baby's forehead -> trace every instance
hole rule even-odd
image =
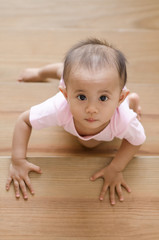
[[[71,70],[68,78],[69,82],[85,82],[89,81],[93,83],[94,82],[99,82],[103,81],[107,82],[110,78],[112,81],[118,79],[116,80],[120,81],[120,78],[118,72],[115,68],[111,67],[107,68],[95,69],[89,69],[80,67]]]
[[[120,78],[118,73],[116,70],[109,68],[110,69],[105,69],[98,71],[91,71],[87,70],[79,69],[76,71],[71,71],[69,77],[67,85],[70,86],[75,89],[81,88],[90,88],[95,86],[98,88],[103,88],[107,87],[109,88],[120,87]]]

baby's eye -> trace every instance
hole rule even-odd
[[[99,100],[100,98],[100,101],[107,101],[108,99],[108,97],[104,95],[100,96]]]
[[[78,95],[77,98],[82,101],[86,100],[86,96],[82,94],[80,95]]]

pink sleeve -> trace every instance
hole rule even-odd
[[[57,115],[57,111],[56,102],[58,99],[58,95],[57,93],[54,97],[50,98],[44,102],[40,104],[33,106],[30,110],[30,122],[33,128],[36,129],[41,129],[46,127],[53,126],[58,124]]]
[[[146,138],[143,126],[142,125],[137,118],[134,118],[129,124],[124,133],[123,138],[125,139],[133,145],[139,145],[143,144],[146,139]]]
[[[125,139],[133,145],[142,145],[146,138],[143,126],[137,118],[137,114],[130,109],[128,105],[128,101],[126,99],[120,106],[114,115],[111,121],[111,127],[114,137],[116,137],[120,139]]]

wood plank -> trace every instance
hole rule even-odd
[[[73,44],[82,39],[89,37],[105,38],[123,51],[128,59],[128,87],[133,91],[138,92],[141,98],[142,114],[142,122],[146,131],[147,140],[137,154],[142,156],[133,159],[124,172],[124,177],[133,190],[131,194],[124,192],[125,201],[121,204],[117,199],[117,203],[114,207],[110,206],[108,194],[103,202],[99,202],[98,198],[102,183],[102,179],[95,182],[88,181],[90,176],[109,162],[116,152],[120,144],[118,140],[109,143],[105,143],[95,149],[86,149],[79,144],[77,139],[58,127],[54,127],[38,131],[33,131],[28,150],[29,160],[42,168],[44,174],[38,175],[32,172],[30,175],[36,192],[35,196],[29,196],[29,201],[24,201],[21,196],[20,200],[15,200],[13,186],[8,193],[4,189],[10,161],[10,157],[0,157],[1,166],[0,171],[0,239],[7,240],[103,240],[107,239],[112,240],[139,240],[159,239],[159,151],[158,147],[159,139],[159,106],[158,102],[159,82],[159,14],[159,0],[124,1],[110,0],[32,0],[25,1],[13,0],[0,1],[0,79],[0,155],[10,156],[12,135],[16,119],[21,112],[42,101],[56,93],[58,88],[58,81],[50,84],[17,84],[16,80],[20,72],[27,67],[39,67],[49,63],[62,61],[65,53]],[[157,157],[147,157],[142,155],[157,155]]]
[[[59,81],[55,80],[51,82],[53,83],[21,83],[17,82],[13,83],[1,83],[0,86],[0,103],[6,103],[0,106],[0,111],[1,113],[6,112],[22,112],[28,109],[32,106],[36,104],[38,104],[46,100],[54,95],[59,91],[58,89]]]
[[[120,145],[120,141],[117,139],[111,142],[106,142],[102,144],[98,147],[94,149],[87,149],[81,146],[78,141],[77,138],[64,131],[61,127],[52,127],[38,131],[32,131],[32,135],[30,141],[28,152],[28,156],[71,156],[69,155],[84,156],[114,156]],[[159,155],[159,151],[158,147],[159,137],[158,132],[159,134],[159,118],[154,115],[145,116],[142,122],[146,132],[147,137],[146,141],[142,146],[137,154],[138,155]],[[0,155],[2,156],[7,155],[11,156],[11,144],[14,126],[17,119],[20,113],[4,113],[2,118],[0,120],[0,131],[1,135],[0,146]]]
[[[128,59],[128,74],[129,82],[142,83],[159,83],[158,79],[159,71],[159,31],[123,32],[117,32],[101,30],[96,31],[89,29],[91,30],[57,30],[49,31],[45,30],[29,31],[1,31],[1,41],[0,50],[1,54],[0,59],[0,72],[1,76],[0,81],[4,82],[8,81],[13,83],[21,71],[28,67],[35,67],[54,62],[63,61],[64,54],[72,45],[85,38],[92,37],[104,38],[123,51]]]
[[[49,83],[20,83],[16,82],[14,83],[0,83],[0,103],[2,103],[0,106],[0,113],[7,112],[11,112],[18,113],[22,112],[26,110],[32,106],[40,103],[51,97],[59,91],[58,88],[59,82],[58,80],[54,80]],[[131,83],[128,81],[127,87],[129,88],[131,92],[136,92],[139,94],[140,98],[143,116],[144,118],[144,115],[158,115],[159,113],[158,93],[159,91],[159,83],[153,84],[148,84],[140,82],[138,83]]]
[[[0,131],[1,135],[0,146],[0,155],[11,155],[11,143],[13,131],[16,120],[20,114],[22,112],[30,108],[32,105],[37,104],[52,96],[53,94],[57,92],[58,86],[58,81],[54,81],[51,83],[45,83],[47,84],[39,83],[1,84],[1,88],[0,101],[2,103],[0,107],[0,112],[1,116],[0,121]],[[34,131],[33,130],[28,152],[29,156],[47,156],[58,155],[62,156],[67,155],[85,155],[85,154],[93,156],[94,154],[97,156],[105,156],[114,155],[120,145],[120,141],[115,141],[108,143],[104,143],[99,147],[93,150],[87,150],[79,145],[78,140],[74,137],[67,133],[62,129],[58,127],[51,127],[53,128],[44,129],[40,131]],[[159,108],[158,99],[159,85],[157,84],[155,85],[155,89],[153,84],[128,84],[129,89],[133,91],[138,92],[141,98],[142,114],[142,123],[145,129],[147,137],[146,141],[137,154],[142,155],[158,155],[159,153],[158,147],[159,137],[159,123],[158,125],[159,117]],[[42,140],[45,139],[45,142]]]
[[[13,186],[8,193],[4,189],[9,163],[9,158],[1,158],[0,179],[0,186],[1,196],[0,200],[1,212],[0,238],[6,240],[22,239],[41,240],[62,240],[71,239],[86,240],[93,239],[97,240],[101,239],[120,240],[134,240],[140,238],[140,240],[147,240],[149,239],[158,240],[159,236],[159,216],[158,212],[159,206],[159,187],[158,183],[159,179],[159,158],[145,157],[133,159],[124,172],[125,179],[132,189],[132,194],[124,193],[125,200],[122,204],[117,200],[116,206],[112,207],[109,203],[109,198],[107,193],[104,201],[100,202],[98,198],[102,183],[102,179],[95,182],[89,182],[89,177],[96,171],[104,166],[110,159],[90,157],[77,157],[59,158],[33,158],[29,160],[35,164],[40,165],[43,171],[43,175],[38,175],[34,173],[31,174],[31,179],[36,192],[35,196],[29,196],[28,201],[24,201],[21,196],[20,200],[15,200]]]
[[[0,18],[1,18],[0,25],[0,29],[8,29],[6,30],[14,29],[27,29],[38,30],[36,29],[70,28],[85,29],[83,28],[115,30],[122,29],[159,29],[159,18],[158,14],[159,8],[159,4],[157,0],[149,0],[147,1],[143,0],[137,1],[111,0],[86,0],[88,1],[83,0],[79,1],[75,0],[61,0],[55,1],[49,0],[45,1],[43,0],[23,1],[15,0],[13,5],[13,2],[9,0],[1,1]]]

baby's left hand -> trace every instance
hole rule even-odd
[[[93,175],[93,176],[89,179],[93,181],[99,178],[103,178],[104,180],[104,182],[102,190],[100,194],[99,200],[100,198],[101,202],[103,200],[106,193],[108,189],[109,187],[110,189],[110,202],[113,206],[115,203],[115,193],[116,191],[120,201],[123,201],[124,199],[122,191],[122,186],[129,192],[131,192],[131,190],[124,180],[122,172],[118,172],[112,164],[111,164],[106,167],[102,169]]]

